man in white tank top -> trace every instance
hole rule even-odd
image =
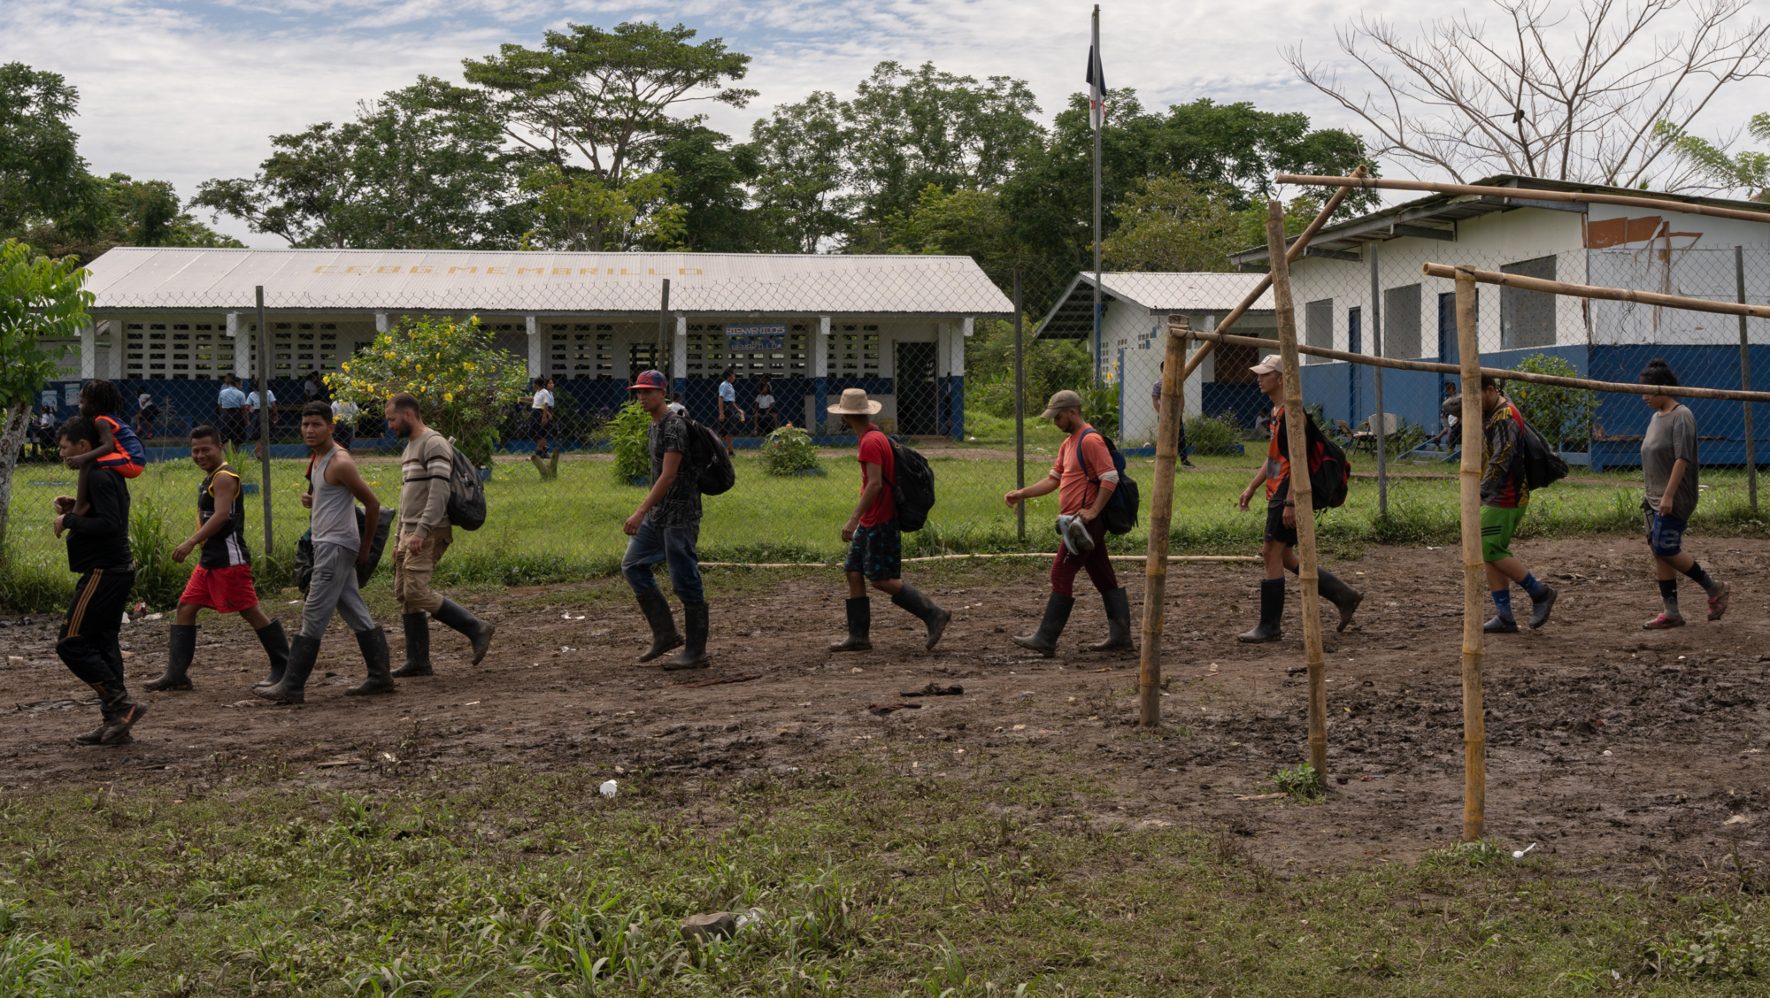
[[[303,606],[301,627],[290,648],[288,663],[281,682],[253,692],[280,704],[303,704],[305,684],[315,665],[321,640],[335,609],[355,633],[369,673],[365,682],[347,691],[347,695],[390,693],[395,689],[390,673],[390,655],[385,632],[376,625],[358,590],[357,567],[372,560],[373,528],[359,528],[355,506],[360,500],[365,510],[365,525],[379,522],[380,503],[347,451],[334,443],[332,409],[326,402],[308,403],[302,410],[301,433],[310,451],[309,492],[303,496],[303,505],[312,509],[310,534],[314,555],[313,573]]]

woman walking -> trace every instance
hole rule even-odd
[[[1655,572],[1663,604],[1662,612],[1643,624],[1644,629],[1658,630],[1682,626],[1685,622],[1678,605],[1677,576],[1681,572],[1702,587],[1707,596],[1707,618],[1719,621],[1728,607],[1728,586],[1711,578],[1691,554],[1682,552],[1681,544],[1687,521],[1698,505],[1698,438],[1696,422],[1691,410],[1669,394],[1647,394],[1644,401],[1654,411],[1640,449],[1645,483],[1643,506],[1649,546],[1655,560]],[[1673,388],[1680,383],[1666,361],[1654,358],[1640,374],[1641,384]]]

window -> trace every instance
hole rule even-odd
[[[1555,296],[1547,293],[1501,286],[1501,347],[1506,349],[1553,346],[1556,341],[1555,316]],[[1556,258],[1552,255],[1506,265],[1501,268],[1503,273],[1553,280],[1556,274]]]
[[[1391,358],[1416,358],[1421,356],[1421,285],[1414,284],[1387,289],[1383,293],[1383,307],[1380,330],[1383,356]]]
[[[808,376],[809,371],[809,329],[805,323],[734,322],[728,325],[783,325],[787,332],[777,348],[753,349],[754,341],[743,342],[735,349],[727,332],[727,322],[688,323],[687,330],[687,378],[719,378],[727,366],[735,368],[739,379],[749,379],[765,375],[776,378]]]
[[[130,378],[185,380],[219,378],[232,371],[234,360],[234,340],[226,336],[225,322],[174,322],[128,322],[123,325],[124,349],[124,376]]]
[[[615,335],[614,326],[608,323],[571,323],[552,325],[546,333],[546,372],[558,378],[575,379],[614,378]],[[634,374],[646,368],[632,368]]]
[[[1310,346],[1325,348],[1333,348],[1333,299],[1329,298],[1310,302],[1305,305],[1305,342]],[[1303,355],[1303,363],[1319,363],[1325,359]]]
[[[828,357],[828,375],[833,378],[877,377],[880,370],[880,339],[877,324],[845,324],[832,327]]]

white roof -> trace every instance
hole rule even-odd
[[[1100,285],[1103,302],[1125,301],[1158,314],[1190,314],[1232,311],[1266,276],[1260,273],[1182,272],[1108,272],[1101,274]],[[1044,338],[1074,338],[1088,336],[1093,327],[1093,273],[1079,273],[1040,324],[1037,336]],[[1270,287],[1257,298],[1250,312],[1272,312],[1276,307]]]
[[[656,253],[571,253],[495,251],[143,248],[118,247],[92,261],[86,288],[94,294],[96,311],[156,308],[251,309],[256,286],[263,285],[268,309],[367,309],[541,313],[658,313],[663,279],[670,279],[670,311],[679,313],[1004,315],[1012,314],[1012,304],[969,257]]]

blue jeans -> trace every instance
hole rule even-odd
[[[699,526],[698,522],[678,526],[658,527],[649,515],[630,540],[622,562],[622,572],[636,594],[641,596],[658,590],[652,567],[661,562],[667,562],[672,590],[683,604],[705,603],[696,549]]]

